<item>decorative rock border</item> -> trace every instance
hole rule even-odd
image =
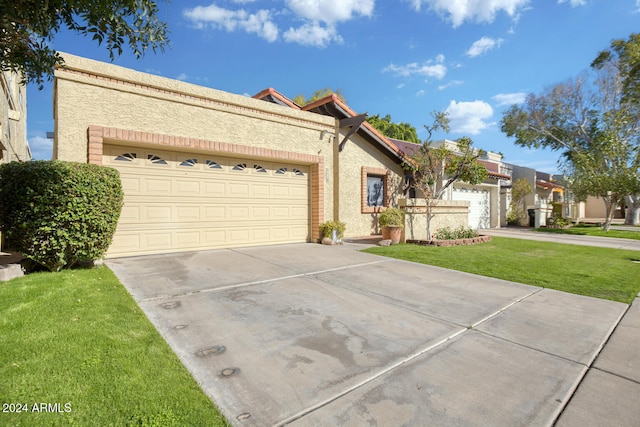
[[[407,240],[406,243],[413,244],[428,246],[444,246],[442,247],[465,245],[473,245],[488,242],[492,240],[492,237],[488,235],[482,235],[477,237],[471,238],[460,239],[450,240]]]

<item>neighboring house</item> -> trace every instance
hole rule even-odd
[[[462,182],[455,182],[443,193],[443,200],[464,201],[469,201],[468,227],[476,229],[491,228],[499,227],[501,223],[500,212],[501,214],[500,182],[510,180],[509,170],[502,168],[501,155],[493,152],[487,152],[479,161],[487,168],[488,176],[482,184],[472,185]],[[398,140],[392,139],[390,140],[410,157],[419,149],[420,145]],[[437,147],[446,144],[449,149],[454,151],[458,148],[453,140],[433,141],[432,146]],[[410,196],[415,197],[412,191]]]
[[[2,89],[2,97],[0,100],[0,163],[8,163],[14,161],[22,162],[31,160],[32,156],[28,143],[26,133],[27,108],[26,97],[26,87],[21,84],[21,77],[14,73],[8,71],[0,72],[0,85]],[[2,237],[0,233],[0,249],[2,246]]]
[[[13,161],[31,161],[31,154],[26,135],[26,122],[27,118],[26,97],[26,87],[21,84],[21,77],[14,73],[8,71],[0,72],[0,84],[2,88],[2,99],[0,99],[0,163],[7,163]]]
[[[512,180],[527,179],[533,191],[525,198],[526,209],[534,213],[533,221],[536,228],[547,225],[547,218],[551,217],[552,213],[552,202],[563,203],[563,213],[578,213],[574,207],[574,203],[570,198],[565,199],[566,189],[550,174],[538,171],[534,169],[517,165],[509,164],[508,166],[512,168]],[[523,225],[530,225],[529,216]],[[507,211],[510,207],[506,206]],[[568,217],[563,214],[566,219]]]
[[[404,176],[401,152],[340,100],[332,95],[302,108],[270,88],[252,98],[185,83],[63,53],[66,66],[55,69],[54,116],[56,120],[53,158],[106,165],[119,169],[125,195],[125,202],[112,245],[106,255],[110,257],[280,243],[318,241],[320,222],[337,218],[347,224],[346,237],[378,234],[377,215],[385,206],[394,205],[401,193]]]

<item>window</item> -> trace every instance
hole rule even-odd
[[[115,158],[116,161],[125,161],[130,162],[137,158],[137,157],[136,153],[125,153],[121,155],[120,155]]]
[[[367,175],[367,206],[384,206],[384,176]]]
[[[234,171],[244,171],[246,168],[246,163],[236,164],[232,169]]]
[[[278,169],[275,173],[279,175],[283,175],[286,174],[287,170],[287,168],[286,167],[282,167]]]
[[[267,173],[266,169],[259,165],[255,164],[254,165],[253,167],[256,172],[261,173]]]
[[[212,160],[206,160],[206,164],[209,168],[214,169],[222,169],[222,166],[218,163]]]
[[[147,158],[152,164],[161,165],[167,165],[167,162],[163,159],[156,155],[152,154],[148,154]]]
[[[378,168],[362,167],[362,200],[361,209],[362,213],[370,213],[379,212],[383,207],[387,207],[389,204],[389,195],[388,172],[386,169]]]
[[[198,161],[196,158],[191,158],[189,159],[185,160],[179,164],[181,165],[179,166],[188,167],[193,167],[197,165]]]

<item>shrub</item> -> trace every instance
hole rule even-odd
[[[453,229],[449,227],[445,227],[436,231],[432,237],[436,240],[453,240],[478,237],[479,236],[478,231],[467,227],[460,226],[459,228]]]
[[[333,220],[329,221],[320,224],[320,230],[322,237],[327,238],[332,237],[332,230],[336,230],[338,235],[339,239],[343,237],[346,228],[346,224],[340,221]]]
[[[36,161],[27,163],[11,163],[0,166],[0,225],[10,245],[25,256],[53,271],[72,266],[80,262],[91,261],[102,258],[112,240],[123,203],[123,194],[118,172],[114,169],[95,165],[60,161]]]
[[[398,208],[391,207],[382,212],[379,217],[378,220],[379,225],[383,227],[387,226],[404,227],[404,214],[402,210]]]

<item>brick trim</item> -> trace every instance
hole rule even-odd
[[[259,157],[274,160],[284,160],[288,162],[300,163],[310,165],[311,175],[310,189],[311,195],[311,241],[317,241],[320,237],[319,225],[324,221],[324,159],[320,156],[235,144],[219,142],[208,140],[147,132],[120,129],[93,125],[88,127],[88,163],[101,165],[104,145],[110,141],[131,142],[160,146],[196,149],[205,151],[216,152],[240,156]]]
[[[361,173],[361,213],[375,213],[383,211],[389,206],[389,194],[390,190],[389,175],[389,170],[382,168],[378,168],[362,166]],[[383,206],[368,206],[367,201],[367,175],[381,176],[383,179],[384,192],[383,197]]]

